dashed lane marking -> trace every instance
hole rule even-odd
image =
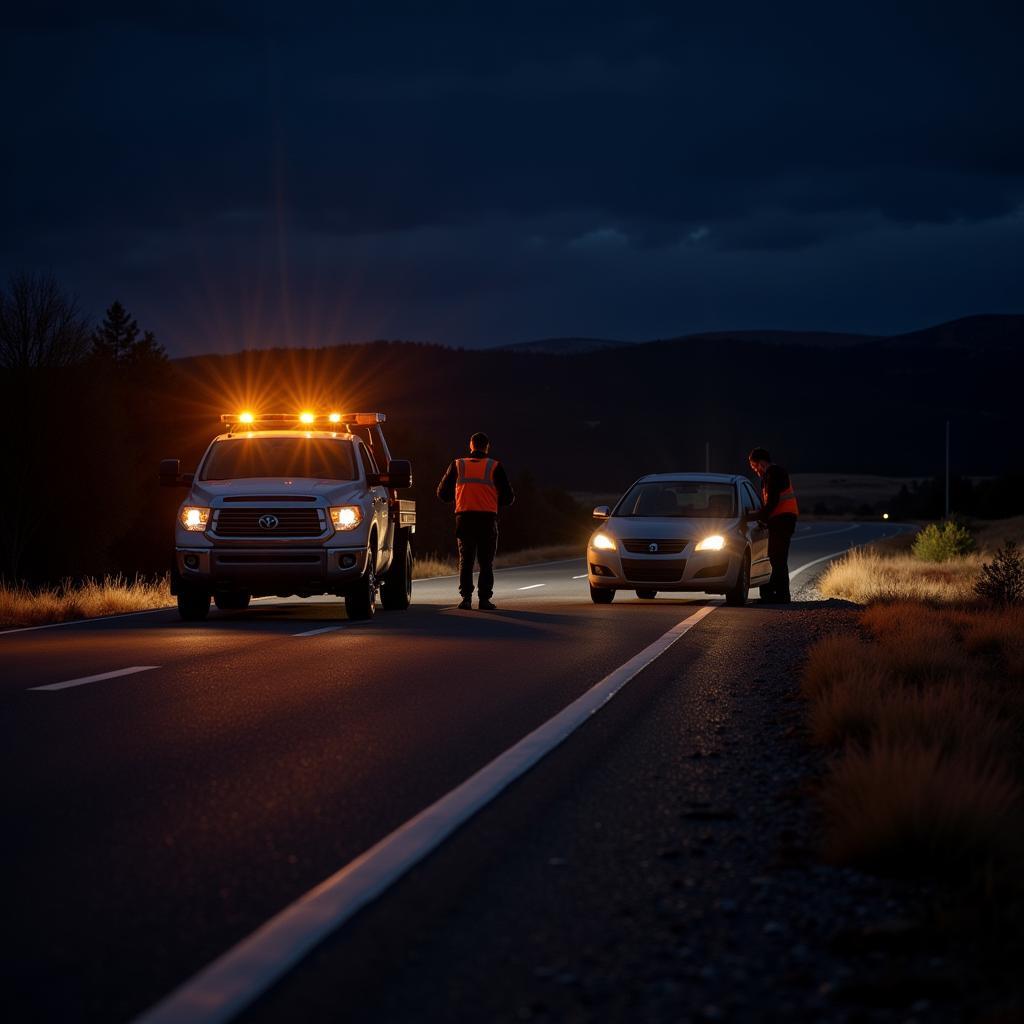
[[[573,576],[572,579],[575,580],[584,579],[588,577],[588,574],[581,574],[583,575]]]
[[[57,691],[85,685],[92,683],[152,670],[161,666],[136,666],[113,671],[40,686],[30,687],[30,691]]]
[[[294,637],[311,637],[316,636],[345,628],[345,624],[338,624],[325,627],[319,628],[290,635]]]
[[[545,586],[547,585],[543,583],[535,584],[517,588],[520,591],[530,590]]]

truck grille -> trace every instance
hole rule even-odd
[[[622,543],[626,551],[635,554],[678,554],[682,552],[688,542],[687,540],[649,538],[651,539],[624,539]],[[657,550],[652,552],[649,547],[653,544],[657,546]]]
[[[668,583],[677,582],[681,579],[685,566],[685,560],[662,561],[652,560],[640,560],[622,559],[623,573],[627,580],[638,582],[649,582]]]
[[[326,524],[321,508],[233,508],[215,510],[212,532],[218,536],[228,538],[309,538],[318,537],[325,532]]]

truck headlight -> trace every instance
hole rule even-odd
[[[357,504],[330,508],[331,521],[336,531],[350,531],[358,527],[362,520],[362,510]]]
[[[614,551],[618,549],[615,540],[610,536],[601,532],[597,532],[591,540],[591,547],[598,550]]]
[[[182,525],[185,529],[191,532],[201,532],[206,530],[208,523],[211,509],[207,507],[186,506],[182,508],[179,518]]]
[[[723,549],[725,545],[725,538],[721,535],[711,535],[699,541],[695,547],[695,551],[718,551]]]

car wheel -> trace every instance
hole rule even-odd
[[[643,599],[655,599],[658,591],[650,589],[637,589],[635,592],[637,597]]]
[[[750,579],[750,557],[748,552],[743,558],[735,586],[725,593],[726,604],[732,606],[742,606],[746,603],[749,591]]]
[[[211,597],[208,591],[192,587],[184,587],[179,590],[177,597],[177,605],[180,618],[185,621],[202,621],[206,619],[209,613]]]
[[[613,601],[615,594],[615,590],[610,588],[595,588],[592,584],[590,587],[590,594],[592,601],[596,604],[609,604]]]
[[[392,565],[384,576],[381,587],[381,602],[384,610],[405,610],[411,605],[413,566],[413,555],[406,531],[401,530],[400,538],[396,538],[396,548],[393,554]]]
[[[214,595],[214,602],[219,610],[241,610],[248,607],[251,599],[250,593],[246,591],[234,591]]]
[[[347,617],[351,620],[369,620],[375,615],[378,586],[375,567],[376,559],[376,549],[371,547],[369,551],[366,570],[360,579],[349,592],[345,593],[345,601]]]

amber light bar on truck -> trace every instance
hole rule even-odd
[[[222,414],[220,418],[230,432],[240,427],[252,430],[265,429],[279,429],[293,427],[325,427],[329,429],[339,426],[368,426],[385,422],[385,414],[378,412],[363,412],[347,413],[337,412],[319,413],[307,410],[296,413],[278,413],[268,414],[245,411],[237,413]]]

